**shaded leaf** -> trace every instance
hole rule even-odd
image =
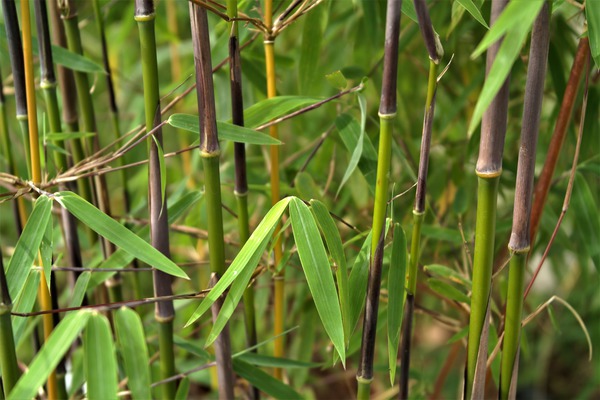
[[[67,314],[63,320],[58,324],[46,342],[34,358],[26,371],[21,377],[7,398],[7,400],[11,400],[30,399],[36,397],[38,390],[44,383],[50,374],[56,367],[61,359],[78,336],[80,332],[86,325],[91,315],[90,311],[81,311]]]
[[[92,275],[90,271],[85,271],[80,274],[76,282],[71,300],[68,307],[77,307],[81,306],[84,297],[86,292],[89,281]]]
[[[388,304],[387,315],[388,337],[388,355],[390,371],[390,380],[392,386],[394,384],[397,362],[397,358],[403,315],[406,286],[406,269],[408,257],[406,236],[400,224],[395,224],[394,228],[391,260],[388,275]]]
[[[450,268],[443,265],[437,264],[432,264],[424,266],[424,271],[431,272],[439,276],[460,284],[462,284],[470,288],[472,283],[471,284],[471,280],[465,277],[458,272]]]
[[[482,25],[489,29],[489,28],[478,7],[474,4],[472,0],[455,0],[463,7]]]
[[[114,314],[115,328],[119,348],[124,364],[125,373],[128,379],[128,386],[131,392],[131,395],[134,400],[138,399],[142,400],[151,398],[150,383],[149,357],[142,322],[138,314],[130,308],[123,307]]]
[[[116,356],[109,322],[105,316],[97,313],[92,313],[85,329],[83,342],[84,348],[84,363],[86,375],[87,391],[87,398],[90,400],[101,400],[116,399],[118,390],[117,383],[117,379]]]
[[[235,358],[257,366],[264,367],[295,368],[315,368],[323,365],[319,363],[309,362],[296,360],[281,358],[258,354],[252,352],[248,352]]]
[[[277,399],[288,400],[296,399],[301,400],[302,396],[295,391],[289,386],[285,384],[281,381],[275,378],[263,371],[240,359],[233,359],[233,368],[235,373],[249,381],[251,384],[267,394]]]
[[[327,256],[314,219],[307,206],[300,199],[292,198],[290,205],[290,214],[295,242],[298,250],[298,254],[318,313],[325,329],[341,358],[345,364],[345,349],[344,332],[339,302]]]
[[[438,280],[434,278],[429,278],[427,281],[428,286],[434,291],[449,299],[465,303],[470,304],[470,298],[464,293],[455,287],[445,282]]]
[[[348,86],[348,82],[343,73],[339,70],[338,70],[324,76],[326,77],[326,78],[329,83],[335,88],[339,90],[343,90],[347,88]]]
[[[349,278],[349,293],[351,293],[349,304],[349,329],[352,334],[356,326],[365,301],[369,269],[369,261],[371,250],[371,240],[372,234],[369,233],[364,242],[353,264]]]
[[[588,34],[591,54],[597,68],[600,68],[600,3],[596,0],[589,0],[585,2],[585,10],[588,27]]]
[[[257,127],[277,118],[284,116],[292,112],[302,108],[316,103],[323,100],[319,98],[300,96],[276,96],[255,103],[244,111],[244,120],[247,127]]]

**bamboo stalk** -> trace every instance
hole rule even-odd
[[[274,234],[277,239],[274,249],[274,265],[275,269],[280,268],[280,271],[275,273],[274,280],[274,357],[284,357],[284,337],[282,334],[284,330],[285,298],[285,267],[279,265],[282,259],[282,242],[279,233],[281,224],[277,224]],[[265,0],[264,7],[264,22],[266,29],[264,37],[265,64],[266,72],[267,98],[272,98],[277,95],[276,82],[276,72],[274,46],[276,36],[272,34],[273,26],[273,0]],[[279,146],[273,145],[270,148],[270,169],[271,201],[272,205],[276,204],[280,199],[280,179],[279,175],[280,161]],[[274,138],[279,139],[278,125],[273,125],[269,127],[269,134]],[[276,378],[281,380],[283,376],[281,368],[274,368],[273,372]]]
[[[439,61],[443,55],[443,50],[438,36],[434,31],[425,0],[415,0],[414,5],[418,17],[419,25],[430,59],[427,92],[424,115],[415,201],[413,212],[413,230],[412,234],[410,259],[408,271],[408,280],[405,309],[406,318],[403,326],[402,339],[399,391],[399,399],[408,399],[408,382],[410,366],[410,361],[414,307],[416,295],[418,267],[420,255],[421,228],[425,213],[426,188],[431,140],[435,106],[435,98],[437,90],[437,74]]]
[[[227,0],[227,14],[232,19],[229,24],[230,33],[229,44],[230,85],[233,123],[240,126],[244,126],[244,121],[242,87],[242,73],[239,41],[238,22],[234,19],[238,17],[237,0]],[[234,147],[235,169],[235,184],[234,191],[237,201],[238,225],[241,246],[248,240],[250,234],[248,208],[248,187],[246,169],[246,157],[245,144],[235,142]],[[254,289],[251,284],[244,292],[243,299],[245,314],[245,324],[248,347],[254,347],[257,343],[256,320],[254,301]],[[253,398],[258,399],[260,395],[258,389],[254,386],[253,393]]]
[[[195,4],[189,4],[196,74],[196,87],[200,124],[200,153],[203,165],[205,178],[205,190],[208,220],[210,265],[212,274],[214,283],[226,270],[225,259],[221,193],[219,168],[220,150],[217,131],[212,74],[212,64],[210,50],[210,40],[206,10]],[[215,342],[215,351],[219,384],[219,399],[233,399],[234,382],[231,357],[231,347],[229,335],[229,328],[227,324]],[[217,318],[222,303],[220,299],[212,307],[213,321]]]
[[[0,250],[0,367],[2,371],[2,383],[4,395],[7,397],[21,375],[16,356],[16,350],[13,335],[11,317],[12,303],[9,292],[3,265],[1,249]]]
[[[465,391],[467,400],[471,398],[480,348],[487,360],[487,337],[483,333],[484,323],[488,312],[493,264],[498,184],[502,170],[502,156],[506,131],[509,88],[509,76],[505,81],[483,116],[482,122],[479,155],[476,167],[476,173],[478,177],[478,193],[473,270],[473,284],[467,353],[467,365]],[[490,27],[495,22],[507,4],[509,0],[493,0],[490,19]],[[499,50],[502,38],[488,48],[486,59],[486,74],[488,74]]]
[[[372,242],[370,271],[363,327],[363,339],[361,345],[361,357],[360,366],[356,376],[359,388],[357,395],[364,399],[369,398],[369,388],[373,378],[372,371],[378,308],[381,273],[377,271],[377,265],[375,259],[384,229],[388,197],[388,174],[390,170],[393,126],[397,110],[397,93],[398,47],[399,41],[401,6],[402,0],[387,0],[383,74],[379,112],[380,122],[380,133],[378,155],[376,184],[372,228]],[[374,309],[374,313],[367,314],[368,307]],[[371,283],[371,279],[377,280]]]
[[[529,224],[531,216],[532,193],[535,170],[535,158],[548,54],[550,31],[550,9],[548,3],[544,3],[541,10],[534,23],[530,48],[524,103],[521,134],[521,142],[517,168],[513,224],[509,247],[512,257],[510,265],[505,321],[504,339],[501,364],[500,387],[500,399],[514,399],[516,395],[516,387],[523,301],[523,285],[528,253],[531,245]]]
[[[135,17],[139,28],[142,64],[146,123],[146,132],[149,132],[160,123],[160,100],[155,35],[155,12],[153,0],[136,0]],[[167,177],[161,177],[161,162],[159,148],[163,146],[162,130],[158,128],[148,140],[149,164],[149,189],[148,200],[149,204],[151,241],[152,245],[170,259],[168,218],[166,196],[162,194],[161,181]],[[155,318],[159,324],[159,343],[161,378],[165,379],[175,374],[173,347],[173,330],[174,308],[172,301],[156,302]],[[173,294],[171,276],[161,271],[153,270],[154,296],[169,296]],[[162,385],[162,395],[164,399],[175,398],[177,384],[175,380]]]
[[[29,2],[22,1],[21,6],[22,26],[24,71],[27,107],[27,112],[29,123],[29,134],[31,170],[31,178],[34,183],[39,185],[42,181],[39,139],[37,119],[37,113],[34,76],[33,67],[33,55],[31,33],[31,24],[30,17]],[[41,310],[52,310],[52,303],[44,272],[42,270],[40,281],[38,294]],[[56,371],[53,371],[49,376],[47,382],[47,390],[48,398],[52,400],[58,398],[59,392]],[[44,340],[48,340],[54,328],[54,322],[51,314],[42,316],[44,336]]]

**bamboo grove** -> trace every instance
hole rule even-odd
[[[600,194],[600,85],[600,2],[589,0],[355,0],[222,1],[204,0],[1,0],[0,43],[0,399],[338,398],[590,398],[598,396],[598,364],[592,345],[599,344]]]

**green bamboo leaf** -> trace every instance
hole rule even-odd
[[[38,390],[44,383],[50,374],[56,367],[61,359],[78,336],[80,332],[86,325],[91,314],[89,311],[82,310],[77,312],[67,314],[63,320],[58,324],[46,342],[37,354],[25,372],[21,377],[7,398],[9,400],[31,399],[37,396]]]
[[[387,312],[388,332],[388,355],[390,371],[390,382],[393,387],[395,378],[400,334],[402,323],[405,297],[406,279],[406,269],[408,256],[407,251],[407,243],[405,234],[400,224],[395,224],[394,228],[391,260],[388,275],[388,308]]]
[[[600,246],[597,245],[600,243],[600,214],[598,211],[598,206],[594,200],[594,196],[590,187],[584,177],[578,172],[575,177],[572,201],[572,208],[577,211],[577,228],[576,233],[580,240],[579,242],[583,245],[583,250],[586,251],[591,258],[597,270],[600,270]]]
[[[273,138],[265,134],[246,127],[240,126],[225,122],[217,122],[217,127],[219,134],[219,139],[223,139],[241,143],[263,145],[278,145],[283,144],[278,140]],[[199,134],[199,120],[197,115],[183,114],[172,114],[167,121],[173,127],[189,131],[194,133]]]
[[[314,85],[319,65],[322,41],[325,24],[327,8],[323,5],[315,8],[305,17],[302,35],[302,40],[299,64],[298,63],[299,83],[303,93],[310,93],[311,89]]]
[[[421,228],[421,232],[423,237],[428,237],[440,241],[446,241],[452,243],[456,245],[463,245],[462,237],[459,230],[454,229],[450,229],[432,225],[427,225],[423,224]]]
[[[309,362],[275,357],[263,355],[252,352],[248,352],[235,358],[241,360],[242,360],[253,365],[261,367],[276,368],[276,367],[289,369],[290,368],[315,368],[323,365],[320,363]]]
[[[359,145],[360,136],[360,124],[354,118],[347,114],[341,114],[335,119],[335,124],[345,148],[350,152],[354,153],[355,148]],[[372,143],[366,134],[363,138],[363,143],[362,156],[358,164],[359,169],[369,184],[370,189],[374,194],[377,164],[377,153]]]
[[[13,299],[17,298],[24,285],[35,258],[38,256],[38,252],[48,224],[50,220],[52,204],[51,200],[46,196],[41,196],[35,201],[32,213],[29,217],[6,268],[6,276],[8,284],[10,296]]]
[[[335,88],[339,90],[345,90],[348,86],[348,82],[346,78],[343,73],[339,70],[337,70],[325,76],[328,82]]]
[[[311,210],[325,239],[329,252],[335,264],[336,278],[344,327],[344,333],[346,340],[349,340],[350,334],[350,328],[348,319],[349,315],[349,301],[347,265],[340,234],[329,212],[324,204],[317,200],[310,200]]]
[[[39,252],[41,260],[47,287],[50,291],[50,284],[52,263],[53,239],[53,224],[51,218],[46,225],[40,246],[40,250]]]
[[[203,193],[196,191],[187,193],[176,201],[169,204],[168,209],[168,216],[169,224],[174,223],[181,215],[202,198]],[[117,249],[114,253],[99,265],[97,269],[121,269],[127,266],[133,261],[134,257],[129,253],[123,249]],[[109,272],[95,272],[92,276],[88,285],[88,289],[92,289],[114,275],[116,272],[113,271]],[[149,240],[149,226],[147,225],[136,231],[136,234],[144,240]]]
[[[455,287],[447,283],[434,278],[429,278],[427,281],[429,287],[434,291],[449,299],[465,303],[470,305],[470,298],[464,293]]]
[[[59,192],[54,195],[58,202],[77,218],[96,232],[140,260],[168,274],[186,279],[189,279],[186,273],[174,263],[145,241],[82,198],[71,192]]]
[[[401,8],[402,13],[414,22],[418,24],[418,20],[414,6],[414,5],[413,1],[402,1]]]
[[[585,2],[585,10],[588,27],[588,34],[591,54],[597,68],[600,68],[600,3],[596,0],[589,0]]]
[[[95,73],[106,74],[106,72],[102,66],[87,58],[79,54],[77,54],[63,47],[52,45],[52,55],[54,63],[62,65],[72,70],[89,73]],[[34,37],[32,40],[33,52],[37,54],[39,48]]]
[[[290,215],[295,242],[298,250],[298,254],[316,307],[326,332],[333,343],[343,363],[345,363],[345,345],[344,332],[339,302],[324,246],[314,219],[307,206],[299,199],[293,198],[290,204]]]
[[[469,137],[481,121],[482,115],[498,92],[509,73],[521,49],[537,15],[545,0],[532,0],[528,1],[514,1],[509,3],[501,15],[488,32],[471,57],[478,56],[505,33],[504,39],[493,64],[488,74],[473,113],[468,130]]]
[[[349,302],[350,306],[349,313],[349,329],[352,334],[356,326],[363,308],[364,303],[366,296],[367,284],[369,268],[369,261],[371,250],[371,240],[372,234],[369,233],[364,242],[353,264],[349,278],[349,291],[352,295]]]
[[[76,282],[71,300],[68,307],[77,307],[81,306],[84,297],[92,274],[90,271],[85,271],[80,274]]]
[[[233,368],[236,374],[247,380],[251,384],[267,394],[277,399],[286,400],[296,399],[301,400],[302,396],[295,391],[289,386],[258,368],[240,359],[233,359]]]
[[[460,340],[467,337],[467,336],[469,332],[469,326],[467,325],[451,337],[446,343],[447,344],[451,344]]]
[[[463,275],[452,269],[443,265],[436,264],[425,265],[424,270],[428,272],[431,272],[439,276],[447,279],[456,283],[462,284],[470,289],[472,284],[470,279],[463,276]]]
[[[134,400],[138,399],[142,400],[151,398],[150,384],[151,384],[149,365],[149,358],[142,321],[137,313],[128,307],[123,307],[116,312],[114,317],[115,323],[115,327],[119,348],[124,364],[125,373],[128,378],[128,386],[131,392],[131,395]]]
[[[100,400],[117,399],[118,384],[117,377],[116,356],[110,326],[108,319],[104,316],[93,311],[89,318],[84,334],[83,342],[84,348],[84,361],[87,385],[87,398],[90,400]]]
[[[263,100],[252,105],[244,111],[244,119],[246,126],[254,128],[281,117],[299,109],[312,105],[324,99],[301,96],[278,96]]]
[[[255,267],[259,262],[272,235],[275,227],[273,226],[269,233],[264,236],[263,240],[246,264],[253,267],[244,268],[239,274],[232,284],[228,294],[223,303],[216,321],[215,321],[206,341],[206,346],[210,345],[216,340],[235,310],[245,291],[252,277]]]
[[[302,171],[297,174],[294,180],[295,186],[298,191],[298,197],[306,199],[321,199],[321,189],[315,182],[312,175],[306,171]]]
[[[357,96],[359,102],[361,113],[361,117],[360,134],[358,138],[357,143],[352,153],[350,161],[344,174],[341,182],[336,193],[336,198],[339,194],[339,193],[356,168],[362,156],[364,139],[365,135],[366,118],[367,114],[366,105],[366,98],[363,93],[358,93]]]
[[[214,361],[214,355],[211,354],[206,350],[197,344],[196,345],[196,341],[187,340],[179,336],[174,336],[174,344],[189,353],[199,358],[200,362],[205,363]]]
[[[478,7],[474,4],[472,0],[457,0],[457,2],[469,12],[478,22],[484,26],[489,29],[489,28]]]
[[[46,141],[63,141],[73,139],[82,139],[92,137],[96,134],[93,132],[49,132],[45,134]]]
[[[292,198],[288,197],[281,200],[272,207],[257,227],[221,278],[208,294],[195,311],[186,324],[188,326],[202,316],[210,307],[234,281],[243,273],[245,269],[254,269],[256,266],[268,242],[265,238],[269,236],[275,226],[279,221],[282,215]]]
[[[186,400],[189,398],[188,395],[190,387],[190,381],[188,377],[186,375],[179,383],[179,385],[176,393],[175,400]]]
[[[13,306],[12,311],[18,313],[27,313],[31,312],[35,304],[37,297],[37,292],[39,288],[39,283],[41,279],[41,271],[33,269],[30,272],[18,297],[13,300]],[[25,338],[29,338],[29,336],[22,335],[29,319],[18,316],[13,316],[12,319],[13,333],[16,346],[18,347],[20,342]]]
[[[161,213],[163,212],[162,207],[164,207],[166,194],[166,169],[164,157],[164,152],[163,147],[158,141],[156,137],[153,134],[151,137],[155,144],[157,149],[159,165],[160,177],[161,202],[162,206],[161,207]]]

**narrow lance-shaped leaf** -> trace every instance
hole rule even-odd
[[[278,96],[263,100],[252,105],[244,111],[245,126],[254,128],[278,118],[282,117],[294,111],[317,103],[323,99],[311,97],[297,96]]]
[[[150,383],[151,383],[149,365],[149,358],[143,326],[140,317],[136,312],[129,308],[123,307],[116,312],[114,318],[118,344],[124,364],[125,373],[128,379],[128,386],[131,392],[131,395],[134,400],[138,399],[142,400],[151,398]]]
[[[79,311],[68,315],[57,326],[44,345],[37,354],[29,366],[27,370],[19,380],[6,400],[11,400],[30,399],[35,397],[39,389],[43,384],[72,344],[87,323],[92,313],[86,311]]]
[[[394,383],[396,370],[398,349],[403,315],[406,283],[407,249],[407,243],[405,234],[400,224],[395,224],[394,228],[391,260],[388,275],[388,304],[387,315],[388,337],[388,352],[390,372],[390,381],[393,386]]]
[[[233,360],[233,369],[238,375],[246,379],[255,387],[277,399],[286,400],[301,400],[303,397],[286,384],[263,371],[238,358]]]
[[[600,2],[592,0],[585,1],[585,10],[588,29],[588,34],[591,54],[597,68],[600,68]]]
[[[472,0],[457,0],[457,2],[469,12],[478,22],[484,26],[489,29],[488,25],[484,19],[478,7],[474,4]]]
[[[345,362],[344,332],[339,302],[327,256],[314,219],[307,206],[299,199],[293,198],[290,204],[290,215],[292,222],[292,228],[300,260],[316,307],[326,332],[333,343],[344,364]]]
[[[279,221],[282,215],[292,198],[290,197],[281,200],[272,207],[262,220],[226,271],[195,311],[186,324],[188,326],[202,316],[210,307],[223,293],[244,271],[247,268],[253,269],[256,265],[266,247],[268,241],[265,240]]]
[[[88,400],[108,400],[117,398],[117,373],[115,351],[109,322],[105,316],[93,312],[89,319],[85,330],[83,342],[84,348],[84,362],[86,375],[87,393]]]
[[[46,196],[40,196],[36,201],[32,212],[28,220],[18,241],[13,254],[7,265],[7,279],[10,295],[12,299],[16,299],[24,285],[34,260],[37,255],[48,224],[50,220],[52,203],[50,199]]]
[[[182,278],[189,279],[186,273],[174,263],[145,241],[82,198],[71,192],[59,192],[54,195],[58,202],[82,222],[103,237],[142,261],[168,274]]]

